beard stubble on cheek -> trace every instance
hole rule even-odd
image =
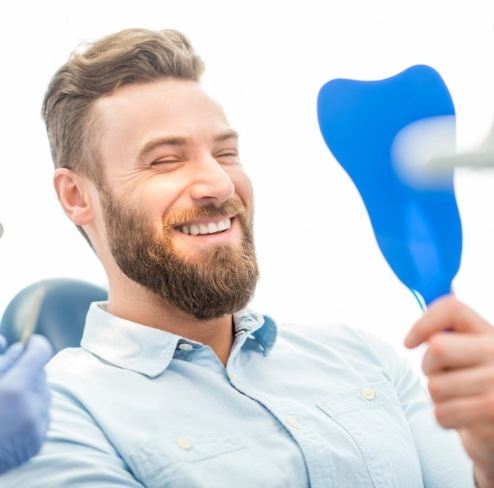
[[[209,320],[239,311],[246,306],[253,296],[259,275],[255,251],[252,226],[252,218],[248,216],[244,206],[237,200],[228,201],[220,208],[209,206],[197,208],[175,213],[166,218],[160,235],[156,235],[152,225],[142,213],[118,201],[106,190],[101,195],[103,211],[110,249],[117,264],[123,273],[131,279],[160,297],[168,303],[200,320]],[[175,249],[172,240],[173,224],[193,219],[220,216],[227,216],[235,214],[242,231],[242,240],[239,246],[221,246],[201,251],[194,258],[183,256]]]

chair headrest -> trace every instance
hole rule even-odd
[[[106,300],[108,295],[106,290],[90,283],[74,279],[62,278],[45,280],[45,293],[37,322],[35,326],[35,332],[45,336],[56,351],[69,347],[78,347],[82,336],[87,312],[91,302]],[[18,334],[14,326],[17,312],[25,296],[33,290],[39,283],[35,283],[21,290],[9,303],[2,318],[0,325],[0,334],[5,336],[9,344],[18,340]]]

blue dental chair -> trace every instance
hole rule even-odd
[[[45,280],[45,294],[41,304],[40,313],[34,331],[46,337],[56,352],[68,347],[79,347],[82,335],[86,316],[90,303],[94,301],[107,300],[107,290],[83,281],[65,278],[56,278]],[[15,317],[25,295],[31,292],[39,283],[35,283],[21,290],[9,303],[2,317],[0,324],[0,334],[5,336],[9,344],[16,340],[17,334],[14,329]]]

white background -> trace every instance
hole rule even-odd
[[[205,86],[224,106],[233,126],[241,133],[241,156],[256,190],[256,238],[262,277],[252,306],[280,321],[326,324],[339,321],[372,331],[399,347],[406,332],[421,313],[413,297],[392,274],[377,248],[365,210],[355,187],[325,147],[319,132],[316,116],[316,99],[319,88],[331,78],[381,79],[395,74],[412,64],[425,63],[439,70],[449,87],[457,108],[459,145],[464,148],[482,140],[494,117],[494,5],[492,1],[372,0],[271,2],[235,1],[64,1],[1,2],[0,11],[0,88],[1,106],[0,219],[6,230],[0,242],[0,314],[12,296],[24,286],[43,277],[69,276],[105,285],[105,276],[95,256],[58,206],[51,184],[52,164],[40,112],[41,101],[50,78],[77,45],[125,27],[176,28],[186,33],[206,63]],[[461,171],[455,181],[464,230],[464,256],[455,287],[457,295],[489,319],[494,320],[493,277],[494,267],[494,178],[490,173]],[[413,361],[418,364],[418,354],[412,355]]]

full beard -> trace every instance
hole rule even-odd
[[[161,235],[157,235],[144,215],[120,202],[107,190],[101,193],[103,210],[111,253],[122,272],[132,280],[154,293],[173,306],[199,320],[207,321],[236,312],[244,308],[252,298],[259,275],[253,238],[252,219],[246,216],[244,206],[236,200],[228,201],[220,209],[211,205],[185,211],[187,220],[236,214],[242,230],[242,241],[240,247],[224,246],[202,251],[192,259],[181,255],[172,244],[172,224],[180,221],[181,216],[177,213],[165,219]]]

